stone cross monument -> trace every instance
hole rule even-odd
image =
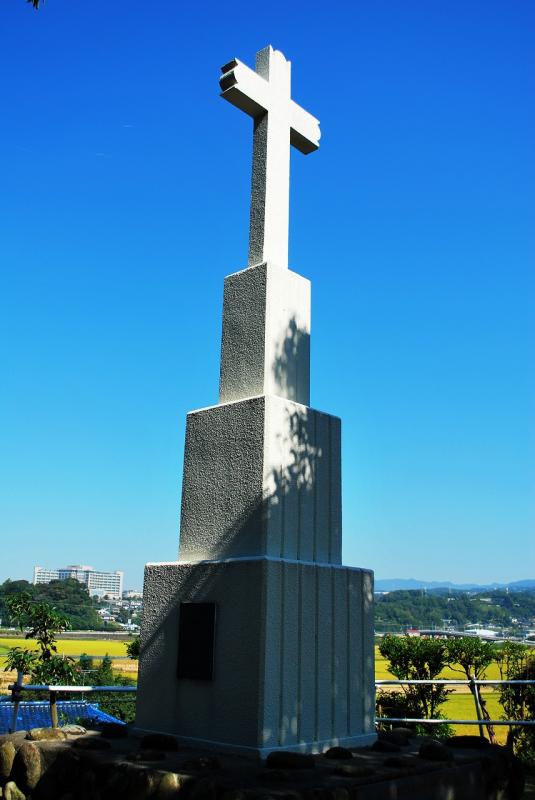
[[[259,756],[278,749],[314,752],[336,744],[357,747],[374,741],[373,576],[370,571],[341,565],[341,431],[339,418],[309,408],[310,282],[288,268],[289,145],[306,154],[319,148],[319,122],[290,98],[290,61],[269,46],[257,54],[255,72],[236,59],[222,67],[221,96],[254,118],[249,266],[225,279],[219,404],[187,414],[179,562],[146,565],[136,725],[142,728],[173,733],[188,744]]]

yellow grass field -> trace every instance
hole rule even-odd
[[[126,677],[137,679],[137,662],[129,659],[113,660],[119,656],[127,656],[126,647],[129,642],[112,640],[86,640],[82,639],[70,640],[66,639],[57,641],[59,655],[78,656],[85,653],[96,658],[103,657],[107,654],[112,658],[113,670],[115,674],[122,674]],[[16,676],[14,672],[4,672],[5,656],[8,649],[12,647],[22,647],[32,649],[36,648],[35,641],[22,638],[0,638],[0,692],[7,692],[7,685],[12,683]]]
[[[78,656],[83,653],[99,658],[107,654],[112,657],[114,673],[124,674],[131,678],[137,678],[137,662],[129,659],[113,660],[115,656],[127,656],[126,650],[127,642],[103,640],[58,640],[58,653],[72,656]],[[443,707],[443,713],[452,719],[475,719],[475,711],[473,699],[467,687],[456,687],[456,689]],[[7,692],[7,685],[15,679],[14,673],[4,673],[5,654],[10,647],[36,647],[35,642],[21,638],[0,638],[0,691]],[[498,694],[492,687],[484,690],[488,709],[492,718],[499,719],[503,713],[498,701]],[[395,678],[387,671],[387,662],[375,647],[375,676],[377,680]],[[478,734],[478,726],[456,726],[456,733]],[[463,679],[464,675],[449,668],[440,675],[441,678],[452,678]],[[507,734],[507,727],[498,725],[495,730],[499,742],[504,742]],[[487,672],[487,678],[492,679],[500,677],[497,665],[492,663]]]
[[[389,679],[394,679],[394,676],[389,673],[387,669],[387,660],[380,654],[378,646],[375,646],[375,676],[376,680]],[[439,677],[445,679],[464,679],[465,677],[464,672],[456,671],[450,668],[446,668],[440,675]],[[492,663],[487,670],[486,679],[500,679],[500,675],[497,663]]]
[[[127,656],[126,649],[128,642],[122,641],[110,640],[76,639],[63,639],[57,641],[58,649],[58,653],[68,655],[79,655],[85,653],[96,656],[103,656],[107,654],[113,658],[115,656]],[[22,637],[20,638],[0,638],[0,659],[10,647],[23,647],[33,649],[37,648],[34,640],[27,640]]]

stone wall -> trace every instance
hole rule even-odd
[[[125,726],[110,725],[99,732],[67,733],[73,726],[60,730],[43,729],[0,736],[0,797],[4,800],[145,800],[272,800],[440,800],[520,800],[523,788],[523,775],[518,763],[508,750],[475,737],[455,737],[446,745],[436,741],[411,739],[410,732],[400,730],[381,735],[373,747],[351,751],[337,746],[317,756],[287,752],[275,751],[263,762],[183,748],[174,737],[163,734],[146,734],[130,730]]]

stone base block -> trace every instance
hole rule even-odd
[[[296,273],[267,263],[262,263],[229,276],[225,280],[221,358],[220,403],[225,403],[263,394],[273,394],[308,405],[310,401],[310,282]]]
[[[372,572],[360,569],[276,559],[260,558],[217,562],[155,564],[146,566],[136,725],[140,728],[171,733],[190,743],[214,749],[260,756],[277,749],[316,752],[333,745],[358,746],[374,741],[374,668],[372,607],[373,597]],[[181,604],[188,603],[215,603],[215,625],[212,680],[177,677]]]
[[[341,424],[338,418],[273,395],[265,395],[191,412],[187,418],[180,538],[180,561],[264,556],[341,564]]]

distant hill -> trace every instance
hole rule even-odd
[[[468,624],[482,627],[497,626],[502,629],[519,632],[535,627],[535,590],[513,591],[506,588],[463,591],[442,586],[428,589],[425,585],[421,590],[410,589],[394,590],[376,594],[375,602],[375,629],[379,631],[401,631],[409,627],[425,628],[451,626],[458,630],[464,630]]]
[[[458,584],[446,581],[441,582],[418,580],[411,578],[407,579],[399,578],[391,579],[375,579],[375,592],[386,592],[402,590],[408,591],[425,589],[430,591],[444,589],[456,591],[475,592],[490,590],[529,591],[535,591],[535,579],[525,579],[504,584],[500,583],[478,584],[473,583],[463,584]]]

